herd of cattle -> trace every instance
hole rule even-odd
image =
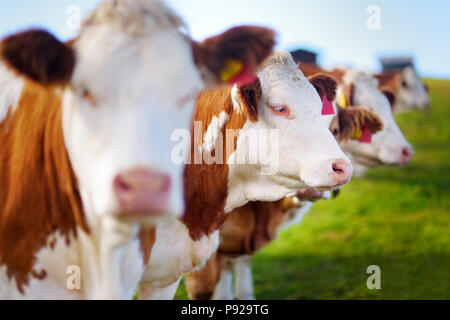
[[[250,256],[275,239],[280,230],[300,221],[315,200],[330,198],[330,192],[349,182],[353,173],[363,177],[365,170],[379,166],[403,166],[410,162],[414,152],[394,120],[393,114],[415,108],[425,109],[430,102],[424,85],[412,67],[376,75],[349,69],[322,70],[317,64],[296,63],[286,51],[273,51],[275,34],[271,29],[253,26],[236,27],[200,43],[191,39],[181,19],[161,0],[105,0],[85,20],[78,36],[69,42],[61,42],[44,30],[29,30],[6,37],[0,43],[0,223],[0,299],[132,299],[138,289],[139,299],[173,299],[181,277],[186,276],[186,286],[191,299],[254,299]],[[205,161],[186,161],[183,165],[173,161],[173,132],[183,128],[190,132],[185,157]],[[81,270],[79,288],[68,285],[68,268],[75,266]],[[251,147],[256,143],[277,151],[275,157],[268,157]],[[276,136],[259,134],[256,142],[250,138],[254,132],[276,132]]]

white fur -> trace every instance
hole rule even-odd
[[[116,262],[121,274],[119,282],[120,292],[108,291],[108,284],[103,283],[104,276],[98,272],[99,266],[98,248],[91,247],[85,242],[94,243],[94,239],[89,235],[78,229],[78,238],[70,237],[70,245],[66,245],[66,239],[57,232],[49,236],[46,247],[42,248],[36,255],[36,263],[32,269],[39,273],[44,269],[47,275],[42,281],[30,276],[30,282],[25,288],[24,296],[19,292],[14,280],[7,280],[5,266],[0,266],[0,299],[56,299],[60,300],[71,299],[103,299],[107,298],[122,299],[128,299],[133,296],[138,282],[143,272],[143,265],[139,242],[136,238],[124,247],[124,259]],[[68,266],[78,266],[81,271],[81,289],[67,289],[66,282],[71,275],[66,273]],[[55,246],[51,248],[50,243],[54,240]]]
[[[177,281],[184,274],[202,267],[213,252],[217,249],[219,242],[219,231],[214,232],[208,236],[204,236],[198,241],[192,240],[186,227],[182,222],[176,219],[168,219],[158,223],[156,229],[156,240],[152,249],[150,259],[145,271],[142,282],[146,287],[164,288]]]
[[[0,124],[5,119],[9,112],[14,113],[17,108],[18,104],[24,85],[24,79],[16,75],[4,65],[4,63],[0,61]]]
[[[234,296],[232,288],[232,280],[233,282],[232,273],[232,268],[230,263],[227,263],[222,270],[219,280],[215,288],[214,293],[212,299],[215,300],[234,300]]]
[[[144,284],[146,283],[141,283],[139,289],[139,300],[172,300],[174,297],[178,288],[179,284],[181,280],[181,276],[177,281],[170,285],[164,288],[156,288],[150,285]]]
[[[222,111],[217,118],[217,116],[214,116],[208,126],[206,133],[204,134],[204,138],[203,149],[207,151],[207,152],[211,152],[213,148],[221,130],[228,120],[229,119],[229,115],[224,111]]]
[[[368,73],[350,70],[345,73],[343,80],[345,84],[354,83],[354,103],[371,111],[378,115],[381,119],[383,123],[383,129],[373,135],[371,143],[361,143],[356,140],[350,140],[341,144],[341,146],[345,152],[350,154],[355,171],[355,174],[362,175],[364,171],[370,168],[381,165],[398,165],[401,159],[402,148],[412,148],[403,135],[394,119],[389,102],[385,96],[378,90],[378,81]]]
[[[253,284],[252,271],[251,264],[252,256],[242,256],[233,260],[235,275],[235,295],[237,300],[255,300]]]

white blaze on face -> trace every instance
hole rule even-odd
[[[405,164],[402,155],[403,151],[408,148],[412,153],[412,148],[403,135],[394,119],[389,101],[378,89],[378,81],[367,73],[348,70],[343,78],[346,85],[354,84],[354,89],[353,104],[367,109],[373,112],[379,116],[383,123],[383,129],[373,135],[371,143],[361,143],[356,140],[350,140],[341,144],[344,152],[351,153],[355,168],[365,169],[381,165],[400,165]]]
[[[5,119],[9,112],[14,113],[18,105],[22,92],[24,85],[24,79],[16,75],[4,65],[4,63],[0,61],[0,123]]]
[[[203,84],[199,73],[193,62],[192,49],[189,43],[176,28],[154,26],[152,32],[138,33],[134,34],[128,30],[118,32],[116,25],[106,23],[85,26],[75,44],[77,60],[72,80],[72,86],[65,90],[63,124],[66,144],[71,161],[79,183],[85,209],[96,216],[119,213],[119,205],[113,190],[113,181],[119,173],[136,168],[144,168],[168,174],[171,178],[170,212],[178,214],[183,211],[182,178],[183,164],[175,165],[170,157],[172,147],[171,134],[175,129],[188,127],[197,94]]]
[[[254,122],[247,121],[239,134],[236,151],[227,159],[230,164],[238,158],[245,159],[250,158],[248,145],[244,137],[249,136],[251,131],[258,133],[275,129],[278,133],[276,149],[278,150],[277,159],[267,160],[257,156],[257,163],[252,165],[230,165],[226,210],[230,210],[235,206],[249,200],[273,201],[299,189],[308,187],[325,188],[331,188],[337,184],[332,167],[334,162],[339,160],[348,165],[347,170],[351,172],[350,162],[340,148],[321,116],[322,103],[316,90],[313,86],[303,75],[287,52],[279,51],[274,54],[265,64],[257,74],[261,82],[262,94],[257,110],[258,114],[258,121]],[[274,161],[278,164],[275,168],[270,169],[271,174],[262,174],[264,168]],[[289,113],[275,112],[284,110],[273,108],[282,106],[289,109]],[[233,96],[233,103],[240,98]],[[239,110],[239,105],[234,107]]]
[[[430,99],[423,82],[417,74],[413,67],[409,66],[402,71],[402,76],[403,80],[400,88],[397,94],[397,100],[396,105],[394,110],[398,111],[402,111],[413,108],[424,109],[430,104]]]

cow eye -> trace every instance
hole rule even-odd
[[[287,106],[283,105],[279,105],[277,106],[273,106],[270,108],[273,113],[280,116],[289,117],[290,115],[290,110]]]
[[[96,102],[91,92],[86,88],[82,88],[81,91],[81,95],[82,99],[86,100],[93,105],[96,105]]]
[[[403,80],[402,82],[402,86],[403,88],[407,88],[408,86],[407,82]]]
[[[333,133],[334,136],[337,136],[339,134],[339,130],[335,128],[332,133]]]

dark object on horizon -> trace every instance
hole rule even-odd
[[[299,50],[295,50],[290,52],[293,58],[296,63],[304,63],[317,64],[317,53],[311,51],[300,49]]]
[[[388,58],[381,58],[379,59],[382,66],[383,73],[385,71],[398,70],[402,70],[407,67],[410,66],[414,68],[413,58],[411,57],[392,57]]]

